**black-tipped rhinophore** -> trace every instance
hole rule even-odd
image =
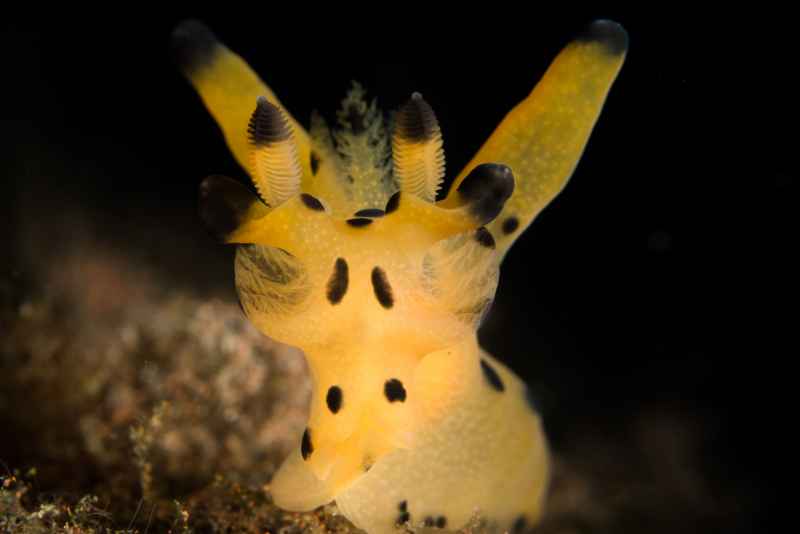
[[[174,29],[171,37],[170,48],[172,58],[182,71],[189,74],[208,65],[212,61],[215,49],[220,45],[217,38],[206,25],[197,20],[185,20]]]
[[[514,179],[510,168],[506,165],[491,163],[486,163],[478,166],[467,175],[457,189],[463,200],[467,203],[470,212],[483,226],[493,220],[501,211],[505,203],[514,191]]]
[[[435,136],[438,129],[437,120],[432,108],[422,97],[420,93],[414,93],[411,98],[398,110],[395,119],[395,135],[404,140],[410,142],[419,143],[427,141],[431,139]]]
[[[286,119],[278,107],[272,104],[263,96],[258,96],[256,109],[250,119],[248,127],[248,134],[250,140],[256,147],[279,142],[289,139],[291,135],[291,128]]]
[[[249,207],[255,202],[259,202],[254,194],[242,184],[228,177],[217,175],[213,175],[205,179],[200,185],[198,193],[199,214],[209,231],[220,241],[226,241],[230,234],[240,226]]]
[[[626,30],[619,24],[613,21],[604,19],[593,21],[576,39],[583,42],[598,42],[604,45],[607,50],[610,54],[617,55],[625,53],[628,48],[629,39]]]

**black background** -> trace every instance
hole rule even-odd
[[[24,246],[23,221],[40,217],[54,222],[50,251],[69,246],[72,227],[58,222],[62,209],[87,211],[90,228],[107,246],[134,250],[190,288],[233,298],[231,251],[217,245],[201,230],[196,213],[196,188],[202,177],[215,173],[243,177],[208,113],[168,58],[169,33],[182,17],[198,16],[258,71],[302,124],[316,108],[330,121],[351,80],[359,80],[385,110],[399,106],[414,91],[420,91],[435,109],[444,134],[449,180],[459,171],[508,110],[529,92],[561,47],[588,22],[602,16],[622,22],[630,34],[630,52],[579,165],[567,188],[539,217],[507,256],[493,313],[481,333],[483,344],[537,387],[556,447],[565,421],[590,420],[612,427],[647,405],[665,405],[702,418],[714,438],[707,445],[708,468],[722,479],[761,483],[769,469],[761,446],[775,447],[785,439],[786,420],[777,411],[788,402],[790,348],[778,334],[797,322],[790,281],[795,273],[789,262],[797,243],[796,84],[790,79],[795,47],[779,15],[703,18],[687,12],[645,17],[624,12],[566,12],[557,17],[528,14],[526,9],[497,11],[469,20],[429,21],[425,13],[412,14],[391,28],[378,13],[372,22],[312,23],[323,16],[254,13],[236,17],[214,13],[153,16],[103,12],[104,21],[6,22],[3,30],[2,119],[3,228],[12,252]],[[3,267],[25,270],[25,261],[14,258]]]

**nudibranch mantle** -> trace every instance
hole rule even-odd
[[[388,123],[374,102],[366,102],[362,88],[355,83],[337,115],[338,127],[332,130],[315,114],[308,133],[285,109],[275,95],[239,56],[227,49],[201,22],[187,21],[174,30],[173,41],[177,61],[220,127],[233,154],[250,175],[256,192],[229,178],[211,175],[200,186],[200,215],[222,242],[238,244],[235,263],[236,288],[245,314],[263,333],[304,350],[313,381],[310,418],[298,444],[271,481],[270,490],[277,505],[288,510],[305,511],[333,501],[354,524],[372,534],[427,527],[458,530],[477,514],[497,529],[520,531],[539,520],[549,479],[548,452],[540,418],[526,386],[515,374],[479,347],[476,332],[497,288],[499,265],[511,244],[564,186],[575,167],[626,54],[628,36],[617,23],[598,20],[561,52],[532,93],[511,111],[453,183],[445,199],[436,200],[446,170],[441,131],[431,106],[416,92]]]

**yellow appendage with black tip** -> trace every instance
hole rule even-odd
[[[608,92],[624,61],[628,38],[621,27],[611,21],[597,21],[590,28],[586,36],[571,43],[561,52],[528,97],[511,110],[462,172],[457,176],[450,194],[442,204],[448,206],[457,205],[459,201],[453,193],[471,168],[483,162],[501,162],[512,168],[516,179],[516,191],[501,213],[489,226],[498,243],[501,257],[543,208],[563,189],[575,169],[604,103]]]
[[[572,173],[626,54],[627,36],[614,22],[598,21],[562,51],[531,94],[510,112],[456,180],[444,200],[435,201],[446,171],[441,129],[431,108],[417,92],[397,111],[391,130],[374,101],[367,103],[363,88],[355,84],[343,102],[332,130],[316,115],[308,134],[240,57],[229,50],[202,24],[188,21],[174,31],[175,58],[221,128],[234,156],[250,175],[255,192],[234,179],[209,176],[200,187],[200,215],[222,242],[238,244],[235,265],[236,288],[247,317],[264,333],[305,350],[314,385],[308,424],[295,449],[268,485],[277,505],[289,510],[309,510],[335,500],[344,515],[371,534],[418,528],[459,529],[477,514],[496,530],[521,532],[541,517],[549,476],[549,457],[540,417],[522,380],[478,346],[476,331],[495,294],[500,263],[511,244],[562,188]]]

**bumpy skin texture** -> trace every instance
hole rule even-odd
[[[230,51],[202,24],[191,21],[177,27],[173,39],[176,60],[220,126],[234,155],[250,174],[257,194],[233,179],[209,176],[200,187],[200,215],[223,242],[238,244],[235,265],[236,286],[244,312],[266,335],[304,349],[315,385],[307,429],[269,486],[277,504],[289,510],[309,510],[334,500],[351,522],[371,533],[394,532],[398,527],[458,529],[477,513],[498,529],[520,530],[536,522],[542,512],[549,471],[547,447],[540,420],[526,386],[513,373],[478,346],[476,331],[496,291],[500,261],[511,244],[569,179],[625,56],[627,36],[614,22],[598,21],[562,51],[530,96],[512,110],[456,180],[444,201],[434,202],[445,172],[441,131],[431,108],[417,93],[397,112],[391,133],[373,103],[367,104],[358,85],[350,91],[339,113],[339,128],[332,131],[316,116],[312,121],[312,134],[307,133],[240,57]]]

